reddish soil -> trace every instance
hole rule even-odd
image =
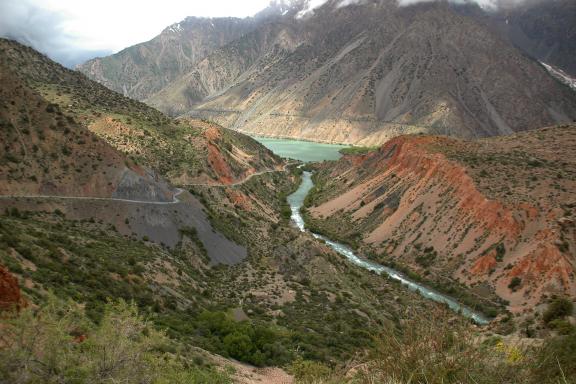
[[[328,196],[324,196],[320,205],[310,210],[315,217],[338,220],[339,212],[350,213],[353,222],[340,225],[341,230],[363,233],[364,243],[422,272],[424,268],[415,261],[420,249],[431,247],[439,254],[429,268],[431,272],[457,279],[470,286],[487,282],[497,295],[510,302],[509,309],[517,313],[533,307],[554,294],[576,296],[576,255],[575,248],[576,228],[572,219],[565,216],[576,199],[574,179],[576,167],[569,155],[551,151],[555,141],[561,140],[563,149],[569,152],[576,142],[576,129],[560,127],[556,130],[546,129],[512,137],[492,139],[477,143],[438,137],[403,136],[392,139],[378,150],[362,156],[346,156],[323,177],[328,181],[322,188]],[[515,292],[507,287],[513,277],[521,277],[522,284]],[[523,184],[535,179],[539,180],[534,188],[525,188]],[[506,250],[498,261],[496,247],[500,244]],[[527,171],[525,166],[528,161],[538,165]],[[488,159],[501,157],[494,166]],[[536,156],[538,160],[523,160]],[[565,177],[556,176],[562,171]]]
[[[11,310],[15,309],[18,310],[25,306],[25,302],[21,295],[20,290],[17,279],[10,273],[6,267],[0,265],[0,310]]]

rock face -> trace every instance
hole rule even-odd
[[[551,1],[527,1],[521,5],[502,9],[500,12],[478,15],[479,19],[492,27],[505,38],[531,56],[539,60],[561,69],[573,77],[576,77],[576,36],[576,2],[569,0],[553,0]]]
[[[572,213],[576,187],[576,162],[567,155],[576,149],[576,127],[572,125],[537,131],[501,139],[466,142],[437,137],[401,137],[391,140],[377,151],[362,156],[346,157],[334,167],[322,170],[319,177],[320,191],[311,210],[314,217],[327,222],[323,224],[345,238],[350,238],[359,233],[365,252],[386,260],[397,260],[420,272],[453,278],[472,288],[488,285],[499,297],[508,301],[510,310],[517,312],[529,309],[553,294],[565,294],[576,298],[576,233]],[[508,288],[514,277],[521,278],[519,287]],[[559,151],[559,143],[566,147]]]
[[[297,6],[284,10],[285,14],[258,24],[252,30],[208,53],[145,101],[172,115],[186,114],[213,120],[227,127],[254,134],[360,144],[380,143],[400,134],[419,132],[446,134],[463,137],[483,137],[510,133],[576,119],[576,94],[554,80],[541,65],[513,46],[514,41],[478,8],[473,11],[443,3],[428,3],[399,8],[395,0],[381,0],[340,6],[334,0],[299,18]],[[99,79],[82,67],[82,72]],[[545,26],[551,23],[547,19],[542,19]]]
[[[0,311],[5,310],[18,310],[24,306],[25,302],[21,295],[17,279],[10,273],[6,267],[0,265]]]

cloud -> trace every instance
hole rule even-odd
[[[491,10],[495,10],[499,8],[512,7],[520,5],[524,3],[532,2],[536,2],[538,0],[447,0],[450,2],[460,4],[476,4],[484,9]],[[441,1],[446,1],[444,0],[397,0],[400,6],[405,6],[412,5],[418,3]]]
[[[449,0],[450,2],[455,3],[463,4],[468,3],[476,3],[481,7],[485,9],[492,9],[496,8],[496,0]],[[439,1],[437,0],[398,0],[398,4],[401,6],[406,6],[415,4],[419,3],[432,2]]]
[[[296,14],[296,18],[300,18],[308,15],[312,15],[314,12],[314,10],[320,7],[331,0],[304,0],[300,2],[302,3],[302,10]],[[339,8],[355,4],[361,3],[363,0],[332,0],[333,4],[335,3],[336,7]],[[295,3],[298,3],[298,0],[296,0]]]
[[[28,45],[66,66],[71,67],[89,58],[109,53],[109,50],[92,50],[82,48],[81,42],[66,32],[63,26],[68,19],[64,13],[53,11],[42,7],[30,0],[19,0],[17,1],[0,1],[0,36],[15,40],[23,44]]]

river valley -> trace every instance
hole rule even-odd
[[[455,299],[423,285],[408,278],[400,272],[386,266],[363,259],[356,255],[351,248],[343,244],[336,242],[316,233],[310,232],[313,237],[325,243],[336,252],[344,257],[352,263],[360,267],[374,272],[380,275],[386,275],[393,279],[398,281],[409,289],[418,293],[429,300],[445,304],[452,310],[460,313],[480,325],[487,325],[490,320],[481,313],[462,305]],[[348,146],[284,139],[279,139],[255,137],[255,139],[280,156],[307,162],[313,162],[339,159],[341,155],[339,151]],[[297,190],[287,198],[291,211],[291,219],[301,232],[307,232],[305,221],[300,211],[303,206],[306,197],[314,185],[311,172],[303,172],[301,184]]]

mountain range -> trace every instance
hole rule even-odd
[[[292,381],[292,377],[280,369],[257,370],[254,366],[283,366],[293,361],[299,353],[317,361],[347,360],[370,343],[370,334],[358,332],[367,317],[376,329],[403,315],[401,300],[423,304],[415,313],[434,308],[433,304],[392,282],[343,262],[334,252],[290,225],[286,196],[298,187],[298,170],[249,137],[203,120],[169,118],[151,107],[117,93],[75,71],[64,68],[33,49],[10,40],[0,39],[0,143],[0,308],[3,317],[13,307],[34,317],[51,299],[79,303],[86,323],[99,324],[107,312],[107,298],[129,302],[170,336],[170,347],[180,350],[188,368],[196,371],[200,381],[252,383],[257,376],[265,383],[279,376]],[[25,376],[19,363],[12,370],[8,360],[21,356],[1,347],[0,377],[10,383]],[[69,345],[69,334],[63,334],[65,341],[47,346],[44,338],[27,351],[44,363],[46,348]],[[1,318],[0,336],[4,338],[17,325]],[[49,377],[60,374],[40,369],[31,375]],[[172,352],[160,352],[155,345],[150,351],[171,360]],[[87,333],[78,339],[95,341],[99,337]],[[17,326],[37,326],[31,320]],[[333,320],[327,326],[326,315]],[[241,344],[232,341],[240,336]]]
[[[576,93],[552,76],[540,61],[574,76],[572,48],[574,29],[571,24],[575,11],[571,1],[538,2],[490,13],[472,4],[428,3],[399,7],[394,0],[354,2],[344,7],[339,1],[329,1],[309,13],[301,13],[307,2],[276,3],[251,19],[187,19],[166,29],[154,39],[111,56],[90,61],[77,69],[113,89],[144,101],[173,116],[192,116],[210,119],[230,128],[251,134],[369,145],[381,143],[398,134],[422,132],[463,137],[483,137],[506,134],[576,119]]]

